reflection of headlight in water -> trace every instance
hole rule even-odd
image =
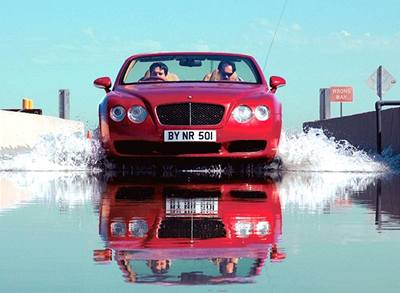
[[[256,234],[262,236],[268,235],[270,231],[270,227],[269,222],[265,221],[261,221],[257,223],[256,228]]]
[[[130,232],[133,237],[143,237],[147,234],[148,230],[148,227],[147,222],[141,219],[132,219],[129,223],[129,230]]]
[[[247,238],[250,235],[253,228],[251,223],[250,222],[238,221],[235,225],[235,229],[237,237],[243,238]]]
[[[112,236],[122,237],[125,236],[126,232],[126,226],[124,222],[121,221],[123,220],[116,220],[111,223],[111,232]]]

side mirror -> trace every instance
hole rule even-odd
[[[110,92],[110,90],[112,83],[111,79],[108,77],[99,77],[101,78],[97,78],[94,82],[94,86],[98,88],[104,89],[106,92],[106,93]]]
[[[270,82],[271,92],[275,93],[278,87],[282,87],[282,86],[286,85],[286,82],[284,78],[277,76],[271,76],[270,78]]]

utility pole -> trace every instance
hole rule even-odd
[[[59,92],[59,117],[65,119],[69,119],[70,117],[70,93],[68,89],[60,89]]]

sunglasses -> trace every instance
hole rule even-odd
[[[228,77],[231,77],[234,73],[235,72],[230,73],[224,72],[222,72],[222,76],[230,78]]]

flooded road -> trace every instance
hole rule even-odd
[[[251,290],[258,292],[349,292],[353,291],[374,292],[382,289],[386,292],[397,292],[399,288],[400,255],[397,251],[400,243],[400,178],[396,176],[375,177],[368,173],[296,172],[265,173],[258,177],[218,179],[214,177],[192,176],[187,180],[174,181],[169,178],[128,177],[117,174],[110,176],[103,173],[96,175],[79,172],[0,172],[0,231],[3,236],[0,245],[0,292],[65,292],[94,290],[99,292],[158,291],[162,285],[165,291],[186,291],[190,285],[199,285],[190,289],[195,291],[228,292]]]
[[[355,149],[344,142],[337,143],[316,130],[309,133],[283,137],[280,148],[283,165],[272,170],[261,164],[221,163],[187,165],[176,163],[165,165],[143,164],[116,170],[112,168],[100,170],[97,166],[100,151],[97,143],[57,135],[44,141],[28,153],[0,154],[0,261],[0,292],[132,292],[157,292],[161,290],[171,292],[242,292],[248,290],[259,292],[397,292],[400,288],[398,274],[400,270],[400,176],[392,170],[399,158],[373,157]]]

